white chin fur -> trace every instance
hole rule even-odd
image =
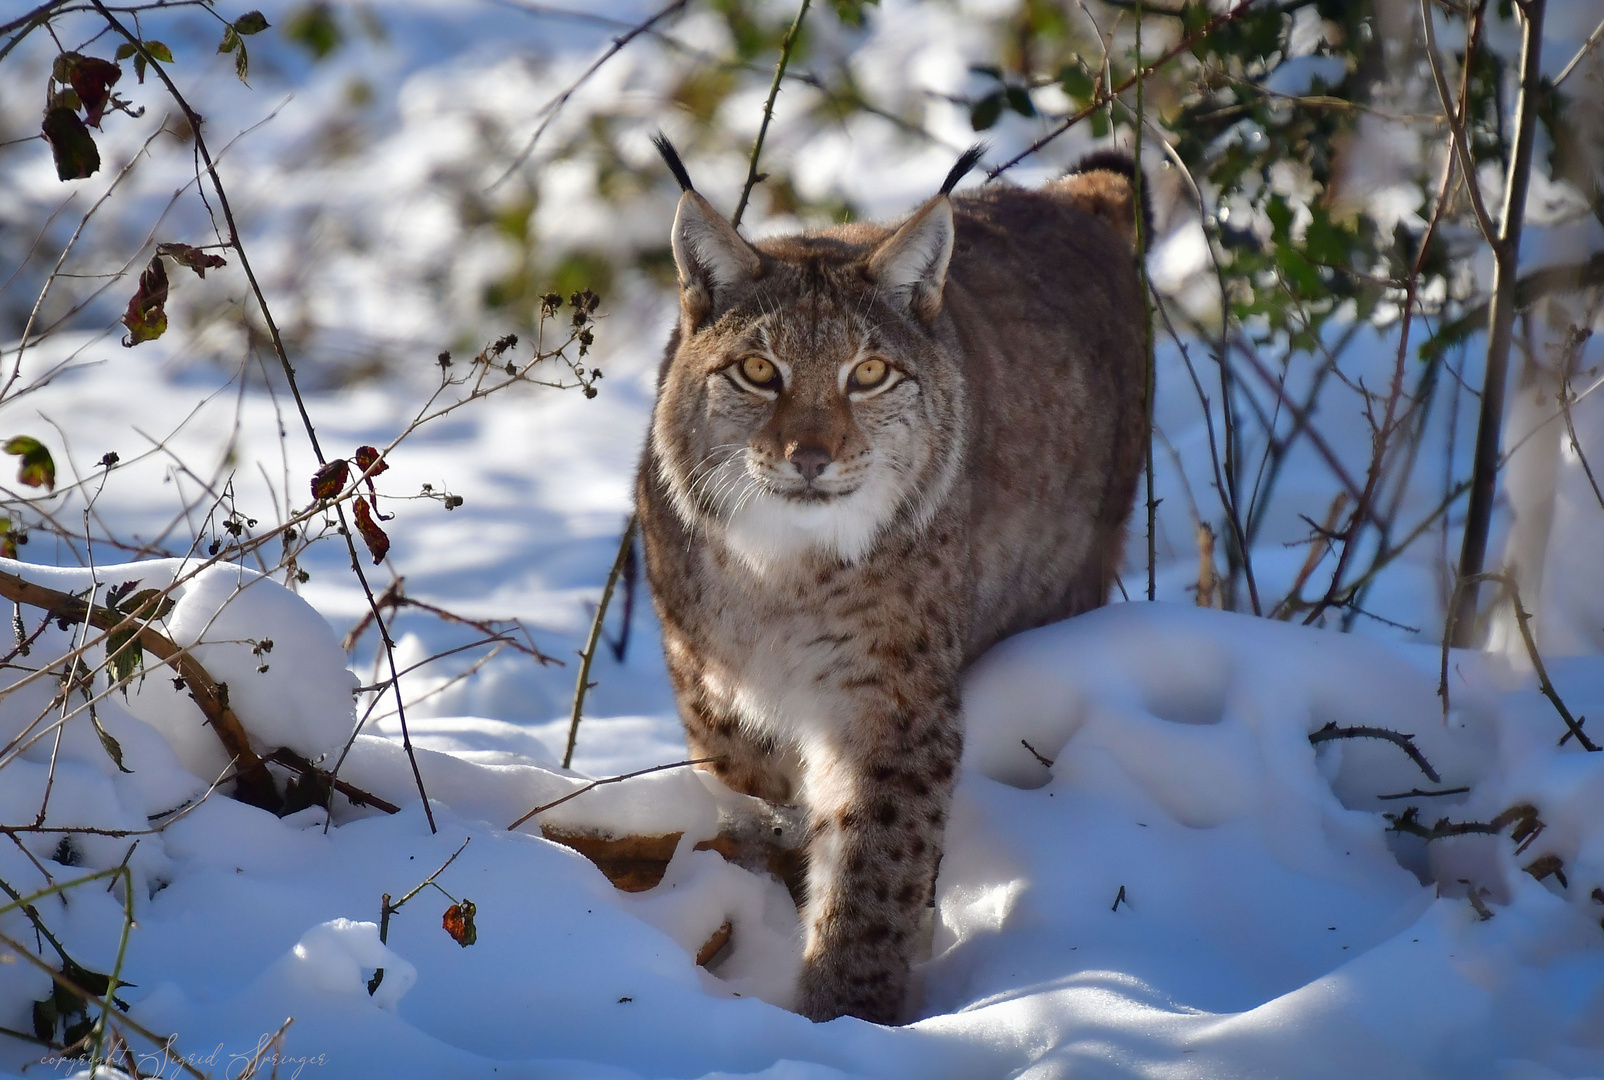
[[[796,566],[802,557],[812,552],[835,557],[854,564],[869,553],[896,512],[900,497],[883,476],[873,476],[861,487],[849,495],[820,502],[800,502],[764,493],[747,500],[725,523],[724,542],[754,572],[763,577],[783,574]]]

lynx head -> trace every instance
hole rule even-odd
[[[949,489],[964,451],[964,379],[938,319],[955,229],[947,192],[980,155],[971,151],[942,190],[896,230],[858,226],[750,245],[685,181],[671,237],[680,284],[681,315],[661,376],[651,439],[660,477],[688,529],[715,532],[749,567],[763,575],[784,574],[814,559],[857,562],[891,531],[926,525]]]

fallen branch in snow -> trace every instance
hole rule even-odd
[[[1031,743],[1024,739],[1019,741],[1035,759],[1045,767],[1051,769],[1054,764],[1054,760],[1048,758],[1041,754]]]
[[[87,622],[106,633],[108,643],[114,633],[132,630],[139,645],[175,669],[235,765],[236,796],[240,801],[276,812],[284,805],[263,760],[251,747],[243,725],[228,704],[226,685],[218,683],[194,656],[150,625],[154,604],[127,614],[87,603],[83,599],[36,584],[0,570],[0,595],[19,603],[44,610],[48,617]],[[398,807],[349,783],[334,778],[288,748],[279,748],[267,757],[325,786],[332,780],[332,787],[357,805],[369,805],[393,814]],[[100,832],[133,835],[128,832],[73,828],[58,831]],[[19,828],[14,831],[45,831]]]
[[[1467,793],[1472,789],[1463,786],[1429,791],[1416,788],[1410,791],[1375,796],[1379,800],[1395,800],[1420,797],[1436,797]]]
[[[1432,827],[1419,824],[1417,807],[1410,807],[1398,815],[1383,815],[1391,824],[1390,831],[1418,836],[1427,841],[1474,834],[1497,835],[1512,824],[1511,839],[1517,843],[1516,854],[1520,854],[1545,827],[1533,805],[1522,803],[1507,809],[1488,822],[1454,822],[1446,818],[1439,819]]]
[[[1440,783],[1442,778],[1413,743],[1413,735],[1401,733],[1381,728],[1365,726],[1340,727],[1333,721],[1308,736],[1310,743],[1316,745],[1331,740],[1351,738],[1372,738],[1390,742],[1402,749],[1433,783]]]
[[[131,630],[138,644],[175,669],[224,748],[236,764],[236,796],[240,801],[271,810],[279,805],[279,797],[263,761],[251,747],[243,725],[228,704],[226,687],[216,682],[193,656],[150,625],[154,607],[125,615],[0,570],[0,595],[21,604],[44,609],[50,616],[77,622],[86,620],[109,637],[114,633]]]
[[[303,781],[317,786],[325,796],[329,788],[344,795],[356,806],[371,806],[388,814],[398,814],[400,807],[338,778],[288,748],[281,747],[268,756],[267,760],[295,770],[303,777]],[[313,800],[306,805],[327,806],[329,800],[325,797]]]

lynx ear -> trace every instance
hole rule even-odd
[[[757,253],[701,195],[692,190],[686,190],[680,199],[672,232],[672,248],[678,272],[683,313],[695,323],[711,310],[716,292],[739,282],[756,278],[761,272],[761,261]]]
[[[879,247],[870,258],[867,270],[869,277],[921,319],[929,321],[939,314],[947,269],[954,243],[954,222],[950,201],[944,193],[931,200]]]

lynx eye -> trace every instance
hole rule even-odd
[[[867,390],[875,388],[884,383],[890,373],[890,367],[883,359],[872,358],[861,361],[854,367],[849,378],[849,390]]]
[[[743,379],[755,388],[763,390],[779,390],[781,379],[774,363],[760,356],[750,355],[740,360],[737,366]]]

